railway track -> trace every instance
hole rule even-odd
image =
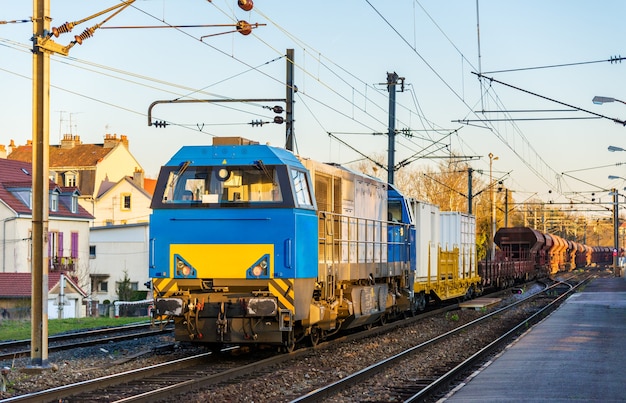
[[[416,402],[434,401],[439,393],[461,376],[472,372],[474,368],[489,356],[550,313],[580,286],[590,280],[588,278],[573,286],[563,283],[556,283],[544,291],[499,309],[462,326],[371,365],[359,371],[292,400],[293,403],[361,400],[364,390],[381,387],[378,385],[370,385],[369,381],[375,378],[389,380],[384,393],[387,397],[392,396],[392,401]],[[417,374],[408,381],[393,382],[399,378],[407,379],[407,373],[403,371],[403,377],[384,374],[388,371],[393,371],[396,366],[406,365],[407,360],[411,360],[416,354],[424,352],[436,344],[445,342],[453,344],[466,340],[468,336],[462,334],[477,326],[483,326],[497,316],[529,303],[542,306],[537,311],[520,319],[513,325],[490,343],[473,352],[460,362],[447,362],[437,367],[432,367],[427,374]],[[544,299],[540,303],[537,299]]]
[[[84,331],[50,336],[48,339],[49,343],[48,350],[50,352],[59,351],[76,348],[82,348],[95,345],[157,335],[167,333],[171,333],[172,329],[161,326],[155,328],[149,323]],[[14,341],[0,342],[0,361],[22,357],[30,354],[30,347],[31,340],[18,340]]]
[[[227,360],[212,357],[208,353],[170,362],[65,386],[61,386],[4,400],[1,402],[62,401],[66,402],[79,401],[152,401],[169,398],[192,390],[208,390],[218,388],[226,382],[236,382],[247,377],[257,377],[261,374],[267,374],[274,366],[287,365],[289,361],[297,362],[314,353],[312,348],[304,348],[290,354],[273,355],[267,358],[261,358],[256,354],[243,359]],[[347,343],[385,333],[400,326],[408,326],[431,317],[440,316],[451,310],[458,309],[458,304],[435,309],[404,321],[394,322],[355,334],[345,335],[335,340],[319,344],[318,349],[323,349],[334,344]]]
[[[189,357],[121,373],[22,395],[3,400],[2,403],[17,402],[51,402],[55,401],[70,402],[97,401],[116,402],[151,402],[195,390],[205,390],[217,385],[252,374],[267,373],[273,367],[292,360],[297,360],[310,354],[314,348],[302,348],[292,353],[276,355],[274,350],[247,355],[241,354],[235,359],[212,357],[210,353],[200,354]],[[393,322],[385,325],[372,328],[358,333],[345,335],[330,341],[320,343],[316,348],[323,348],[338,343],[347,343],[382,333],[399,326],[399,322]],[[407,319],[403,323],[414,322],[455,309],[456,305],[430,310],[418,316]],[[236,351],[239,347],[233,347],[222,351],[223,353]]]

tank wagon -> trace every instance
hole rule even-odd
[[[441,224],[437,209],[407,198],[385,182],[338,165],[322,163],[299,157],[283,149],[235,138],[215,138],[212,146],[184,146],[161,168],[151,206],[149,268],[154,298],[154,315],[172,318],[175,324],[175,338],[180,341],[204,343],[215,349],[227,344],[272,344],[291,351],[299,340],[308,340],[314,344],[338,331],[383,322],[390,317],[422,309],[428,301],[462,297],[480,291],[480,281],[475,263],[474,239],[464,233],[473,233],[471,215],[464,219],[448,218],[455,233],[443,247],[437,230]]]

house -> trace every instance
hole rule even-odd
[[[93,203],[90,207],[94,209],[92,213],[96,218],[94,221],[94,227],[109,225],[119,225],[137,223],[145,223],[149,222],[151,195],[148,191],[143,188],[141,180],[142,173],[135,171],[132,177],[126,176],[116,182],[108,181],[108,177],[103,181],[99,188],[99,194],[94,198],[90,199]]]
[[[130,281],[130,288],[137,292],[146,292],[150,289],[144,285],[149,281],[148,272],[148,251],[149,229],[148,222],[122,225],[110,225],[90,228],[90,242],[89,269],[92,282],[91,286],[92,294],[92,299],[96,299],[101,303],[107,300],[111,302],[118,300],[117,289],[120,282],[127,276]],[[105,313],[101,304],[101,315]],[[138,299],[146,298],[145,294]]]
[[[80,193],[76,187],[60,187],[50,180],[49,185],[49,205],[47,229],[48,248],[44,254],[47,259],[49,275],[63,274],[81,289],[89,284],[88,266],[89,248],[89,226],[94,217],[78,204]],[[32,274],[32,200],[33,196],[32,183],[32,168],[31,163],[0,158],[0,273],[7,275],[21,273]]]
[[[64,135],[60,145],[49,145],[50,178],[65,186],[76,186],[79,190],[78,203],[92,215],[93,242],[89,241],[90,249],[98,254],[91,255],[87,265],[88,277],[78,285],[88,290],[90,301],[102,303],[107,300],[112,301],[118,300],[116,282],[123,278],[123,272],[126,268],[132,284],[140,288],[147,279],[148,237],[136,235],[137,228],[147,229],[151,211],[150,204],[156,180],[145,178],[140,163],[130,154],[128,137],[106,134],[102,144],[83,144],[78,135]],[[17,147],[12,140],[8,149],[0,145],[0,158],[4,153],[9,160],[32,161],[32,142]],[[101,234],[113,234],[122,240],[129,236],[133,239],[141,239],[141,242],[131,241],[127,243],[114,241]],[[115,245],[111,253],[107,253],[107,247]],[[101,227],[111,226],[110,232]],[[125,230],[122,226],[131,225]],[[135,227],[134,224],[144,224]],[[123,250],[122,254],[115,252]]]
[[[75,318],[84,316],[84,302],[87,295],[74,281],[71,276],[65,276],[62,272],[53,271],[48,274],[48,301],[47,305],[48,319]],[[0,273],[0,309],[3,319],[26,319],[30,318],[32,285],[32,273]]]
[[[80,191],[79,204],[95,217],[93,222],[94,226],[149,222],[151,193],[144,189],[153,189],[153,180],[146,180],[140,164],[130,152],[128,139],[126,135],[106,134],[102,144],[83,144],[78,135],[64,135],[60,145],[49,145],[50,179],[62,186],[77,187]],[[10,160],[32,162],[32,142],[28,141],[26,145],[16,147],[12,140],[6,158]],[[0,156],[7,150],[0,147]]]

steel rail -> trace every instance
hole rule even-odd
[[[91,346],[99,344],[128,340],[129,339],[147,337],[167,333],[171,333],[173,329],[160,329],[148,331],[128,333],[128,334],[113,336],[106,336],[106,334],[118,332],[126,330],[134,330],[132,329],[116,328],[115,330],[111,329],[107,332],[97,332],[93,333],[89,332],[66,335],[54,340],[58,342],[74,340],[84,337],[99,336],[103,338],[81,341],[74,341],[67,344],[53,345],[49,346],[48,351],[51,352]],[[30,349],[23,349],[23,350],[0,352],[0,361],[24,356],[30,354]],[[6,348],[5,346],[12,346],[12,343],[4,343],[0,348]],[[14,345],[23,345],[21,340]]]
[[[592,276],[589,276],[556,298],[547,305],[489,344],[431,383],[423,389],[404,401],[406,403],[410,403],[422,401],[428,396],[432,395],[443,386],[454,380],[460,373],[473,366],[486,356],[495,351],[500,346],[508,342],[515,334],[521,330],[530,328],[554,311],[563,301],[577,290],[581,286],[589,282]],[[554,286],[558,286],[565,283],[558,283]]]
[[[305,395],[291,401],[291,403],[315,402],[319,402],[353,385],[371,378],[377,373],[422,350],[427,347],[432,346],[449,337],[465,330],[514,307],[530,300],[550,291],[567,283],[558,282],[537,293],[528,296],[502,308],[496,310],[454,329],[406,350],[345,377],[333,383],[312,391]]]

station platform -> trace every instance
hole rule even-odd
[[[622,277],[593,279],[582,291],[568,298],[557,310],[510,345],[496,358],[477,371],[446,397],[438,402],[552,402],[626,402],[626,279]]]

